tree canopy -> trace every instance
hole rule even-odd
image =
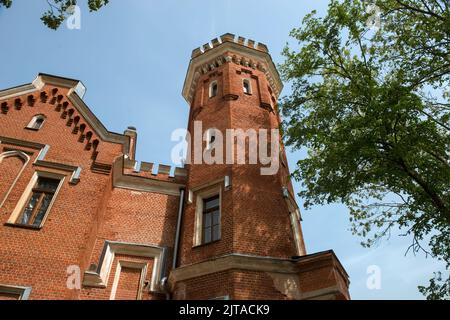
[[[450,297],[450,279],[448,275],[450,256],[450,122],[449,84],[450,76],[450,2],[446,0],[381,0],[369,1],[351,0],[331,0],[325,17],[318,17],[315,11],[307,15],[299,28],[292,30],[290,35],[296,43],[287,45],[284,50],[285,61],[280,67],[283,79],[292,83],[292,93],[282,99],[280,106],[284,116],[283,130],[287,144],[295,148],[307,148],[308,156],[298,162],[292,177],[302,182],[303,188],[299,195],[305,199],[305,207],[339,202],[348,206],[354,234],[364,237],[363,245],[372,246],[397,228],[413,239],[410,249],[415,253],[421,251],[446,263],[447,270],[437,270],[429,285],[418,288],[428,299],[442,299]]]
[[[73,6],[77,5],[77,0],[47,0],[49,8],[41,17],[42,22],[50,29],[57,30],[67,17],[72,14],[72,10]],[[109,0],[87,0],[88,6],[90,11],[96,11],[105,5],[108,4]],[[0,7],[10,8],[13,3],[13,0],[0,0]]]

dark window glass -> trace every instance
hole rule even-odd
[[[203,243],[209,243],[220,239],[220,200],[219,196],[215,196],[204,200],[203,205]]]
[[[38,118],[38,120],[37,118],[32,126],[33,129],[40,129],[42,127],[44,120],[43,118]]]
[[[39,227],[47,211],[55,193],[60,181],[56,179],[44,178],[39,177],[37,182],[33,189],[29,199],[21,215],[18,220],[18,223],[24,225],[28,225],[36,227]]]
[[[220,213],[218,209],[217,211],[213,212],[213,225],[219,225],[220,223]]]
[[[211,97],[215,97],[216,96],[218,91],[218,87],[217,83],[213,83],[212,85],[211,92]]]
[[[244,80],[243,85],[243,87],[244,93],[248,94],[252,93],[250,91],[250,82],[249,84],[248,80]]]
[[[206,210],[213,209],[217,207],[218,209],[219,205],[219,198],[218,196],[216,197],[207,199],[204,203],[205,203],[205,207],[204,207]]]

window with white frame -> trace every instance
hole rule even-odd
[[[243,92],[246,94],[252,95],[250,94],[252,94],[252,90],[251,83],[249,79],[243,79]]]
[[[55,200],[64,180],[64,176],[52,173],[42,172],[36,172],[19,201],[8,222],[7,223],[35,228],[41,228]]]
[[[221,186],[208,188],[208,190],[197,192],[196,203],[196,212],[194,236],[194,246],[198,246],[211,243],[221,239]]]
[[[42,127],[46,119],[47,118],[43,115],[35,115],[29,123],[26,128],[29,129],[36,130],[40,130]]]
[[[214,81],[210,83],[209,90],[209,98],[212,98],[217,96],[218,92],[218,85],[217,81]]]
[[[220,199],[219,195],[215,195],[215,196],[203,199],[203,206],[202,229],[202,243],[205,244],[216,241],[220,239]]]

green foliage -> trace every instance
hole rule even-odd
[[[427,287],[419,286],[419,291],[426,296],[428,300],[444,300],[450,296],[450,281],[444,279],[441,272],[435,273],[435,277],[430,280],[430,285]]]
[[[447,263],[448,271],[450,259],[450,107],[448,90],[450,79],[450,17],[448,0],[421,1],[379,0],[373,1],[380,11],[380,29],[370,31],[367,21],[373,21],[375,12],[367,9],[368,2],[357,0],[331,0],[326,17],[317,17],[315,11],[306,16],[300,28],[292,30],[291,35],[298,43],[295,50],[287,45],[283,52],[286,60],[280,67],[283,78],[292,83],[292,93],[282,100],[281,109],[285,117],[284,126],[286,143],[296,148],[308,148],[308,158],[299,161],[293,176],[305,186],[299,195],[305,199],[305,207],[340,202],[349,206],[353,233],[365,238],[363,245],[370,246],[385,236],[389,236],[392,228],[402,229],[414,240],[410,248],[415,252],[421,251]],[[442,275],[431,280],[429,288],[421,287],[420,291],[429,298],[449,298],[450,278],[446,279]],[[427,246],[421,245],[425,238],[430,239]]]
[[[4,7],[9,8],[12,4],[12,0],[0,0],[0,7],[2,6],[6,6]]]
[[[77,5],[77,0],[48,0],[49,9],[41,15],[41,19],[46,26],[51,29],[57,30],[67,17],[72,14],[71,9],[72,6]],[[103,6],[108,4],[109,0],[88,0],[88,6],[91,11],[95,11],[99,10]],[[12,0],[0,0],[0,7],[5,6],[3,7],[9,8],[12,4]]]

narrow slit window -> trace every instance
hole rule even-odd
[[[35,227],[40,227],[44,218],[48,211],[51,203],[57,190],[61,180],[48,178],[39,177],[30,195],[22,212],[17,221],[17,223],[21,225],[25,225]]]
[[[252,91],[250,81],[248,79],[244,79],[243,82],[243,90],[245,94],[252,94]]]
[[[212,197],[203,200],[203,244],[211,243],[220,239],[220,199],[219,195]]]
[[[209,97],[212,98],[217,96],[218,92],[218,86],[217,81],[215,81],[210,84],[210,92]]]
[[[216,134],[214,129],[209,129],[207,133],[207,145],[206,149],[209,150],[213,147],[214,143],[216,140]]]

